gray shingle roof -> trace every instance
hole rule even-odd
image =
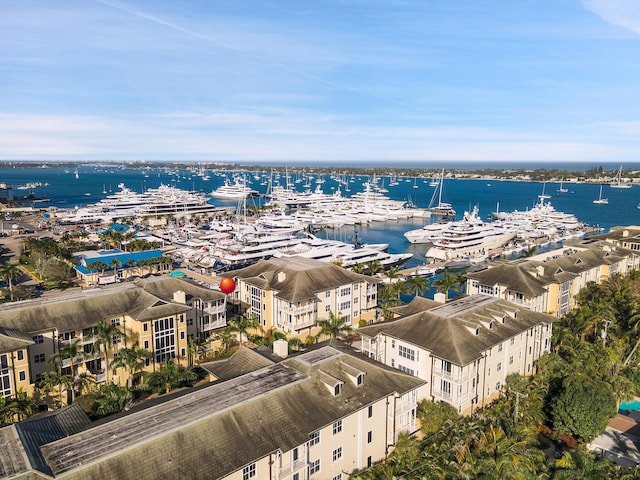
[[[482,356],[482,352],[536,325],[553,322],[555,317],[518,307],[516,304],[485,295],[474,295],[457,299],[439,307],[395,320],[361,328],[357,331],[362,335],[374,337],[381,333],[406,341],[429,351],[436,357],[448,360],[457,365],[463,366]],[[486,328],[493,319],[492,328]],[[473,332],[480,327],[478,336]],[[500,322],[502,317],[506,319],[505,323]]]
[[[114,317],[126,313],[136,320],[143,321],[186,311],[191,307],[173,301],[173,291],[182,290],[191,296],[209,300],[215,300],[225,297],[221,293],[195,285],[187,281],[167,276],[163,276],[119,284],[103,288],[72,292],[68,295],[10,303],[0,305],[0,327],[25,332],[37,332],[56,328],[60,331],[75,331],[95,325],[100,320]]]
[[[163,404],[120,418],[42,447],[44,455],[54,473],[73,479],[99,478],[103,480],[128,478],[145,479],[171,478],[209,479],[227,475],[278,449],[286,451],[307,441],[311,433],[395,392],[403,393],[423,385],[424,381],[398,371],[376,365],[367,359],[326,346],[306,358],[304,354],[239,377],[192,392]],[[342,394],[334,397],[319,378],[320,372],[344,379]],[[362,386],[355,386],[347,377],[343,366],[367,373]],[[307,375],[295,367],[314,358],[314,367]]]
[[[31,345],[35,343],[30,336],[19,331],[0,327],[0,353],[8,352],[27,347]]]
[[[215,376],[220,381],[228,380],[260,369],[273,364],[274,362],[250,348],[240,347],[232,356],[226,359],[200,364],[201,367]]]
[[[277,296],[287,301],[296,302],[313,298],[319,292],[357,282],[365,281],[369,283],[379,283],[380,281],[369,276],[358,274],[333,264],[295,256],[286,258],[261,260],[255,264],[233,272],[234,277],[241,279],[247,283],[255,285],[263,289],[271,289],[278,292]]]

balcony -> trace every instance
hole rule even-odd
[[[219,320],[215,322],[203,323],[202,326],[202,330],[203,332],[207,332],[213,330],[226,327],[228,325],[227,324],[226,320]]]
[[[469,380],[477,375],[477,369],[471,369],[467,368],[461,373],[458,367],[455,367],[454,370],[450,371],[437,367],[433,367],[433,375],[439,377],[444,378],[453,382],[460,383]]]
[[[300,458],[294,462],[284,465],[276,470],[276,478],[282,478],[287,477],[299,471],[307,466],[306,462]]]

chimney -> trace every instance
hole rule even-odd
[[[629,230],[623,230],[623,234],[622,236],[626,238],[627,237],[629,236]]]
[[[185,304],[186,304],[186,296],[185,292],[181,290],[178,290],[173,292],[173,301],[178,303]]]
[[[538,276],[543,276],[544,272],[544,266],[540,265],[536,267],[537,275]]]
[[[283,339],[278,339],[280,340],[275,340],[273,343],[273,353],[278,356],[282,358],[286,358],[288,355],[288,343],[287,341]]]
[[[438,292],[434,294],[434,301],[440,303],[444,304],[446,301],[446,297],[445,293],[441,292]]]
[[[286,272],[282,271],[280,271],[277,278],[279,283],[285,281],[286,277]]]

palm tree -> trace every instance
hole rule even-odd
[[[114,370],[118,368],[126,368],[129,372],[129,376],[128,383],[129,387],[133,387],[133,380],[137,369],[142,367],[144,359],[151,358],[152,354],[147,350],[139,346],[138,340],[130,347],[121,348],[115,353],[111,367]]]
[[[117,268],[120,266],[122,266],[122,263],[119,259],[113,258],[110,263],[112,268],[113,268],[113,272],[114,276],[115,276],[117,272]]]
[[[37,406],[33,398],[28,395],[23,389],[19,389],[16,393],[14,398],[9,402],[10,410],[19,422],[37,412]]]
[[[104,416],[122,411],[130,404],[133,399],[133,392],[124,387],[121,387],[112,383],[108,383],[100,386],[97,399],[96,400],[95,413],[99,416]]]
[[[85,353],[81,344],[81,339],[78,338],[72,341],[64,343],[59,343],[58,352],[54,353],[49,359],[50,364],[62,367],[63,361],[68,359],[72,383],[74,382],[77,376],[75,362],[78,358],[83,359],[87,357],[87,354]],[[71,387],[71,396],[73,401],[75,394],[74,389]]]
[[[408,278],[405,283],[406,292],[410,294],[414,294],[418,296],[421,296],[430,289],[430,283],[429,278],[417,275],[415,275]]]
[[[349,333],[353,332],[353,328],[347,323],[345,318],[338,314],[338,316],[332,312],[329,312],[329,320],[317,320],[317,326],[320,327],[320,331],[316,335],[316,340],[323,336],[328,336],[333,339],[337,338],[340,333]]]
[[[52,392],[57,387],[59,397],[58,401],[61,408],[63,401],[62,396],[63,386],[69,389],[72,383],[71,377],[67,374],[63,374],[62,370],[59,365],[56,365],[56,369],[53,371],[49,371],[43,372],[41,381],[39,387],[46,393]]]
[[[253,317],[237,316],[228,322],[228,326],[231,327],[231,331],[236,331],[239,335],[239,341],[241,348],[244,343],[243,337],[248,337],[248,333],[249,329],[256,329],[259,324],[257,317]]]
[[[157,371],[151,372],[143,372],[143,380],[144,378],[143,388],[156,393],[169,393],[172,389],[183,385],[197,379],[197,375],[191,366],[186,368],[180,366],[171,360],[167,358]]]
[[[218,332],[214,336],[215,340],[220,341],[222,346],[223,351],[229,349],[232,345],[235,338],[236,338],[235,331],[232,326],[228,326]]]
[[[4,262],[0,264],[0,278],[5,282],[6,282],[9,288],[11,301],[13,301],[13,281],[20,277],[21,271],[18,265],[10,262]]]
[[[94,349],[96,346],[100,352],[104,351],[106,380],[108,384],[109,381],[109,363],[108,365],[109,358],[109,354],[114,344],[114,340],[122,334],[122,331],[116,326],[111,323],[106,321],[103,318],[96,326],[94,330],[95,342],[93,345]]]
[[[437,292],[441,292],[445,293],[445,299],[448,299],[449,290],[459,291],[461,287],[462,276],[458,275],[452,275],[449,270],[445,270],[443,274],[440,278],[433,281],[431,285],[436,286]]]

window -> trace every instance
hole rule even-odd
[[[340,296],[347,296],[351,294],[351,288],[349,287],[345,287],[340,290]]]
[[[334,395],[339,395],[341,392],[342,387],[342,383],[337,383],[334,388]]]
[[[17,360],[19,360],[20,361],[24,359],[24,350],[18,350],[17,353]]]
[[[346,310],[351,308],[351,301],[344,301],[346,302],[341,302],[339,308],[341,310]]]
[[[12,395],[11,383],[9,363],[9,358],[8,354],[0,355],[0,398],[8,397]]]
[[[498,346],[498,352],[502,352],[503,348],[503,344],[501,342]]]
[[[353,289],[354,291],[358,291],[359,289],[359,284],[354,284]]]
[[[490,366],[487,370],[487,376],[491,376],[491,369]]]
[[[175,338],[174,317],[167,317],[167,318],[156,320],[154,322],[154,329],[155,359],[156,363],[162,363],[166,359],[175,358],[176,353],[175,346]]]
[[[144,322],[143,325],[143,331],[146,332],[148,331],[148,322]]]
[[[328,303],[325,307],[325,311],[328,312],[331,310],[331,307]]]
[[[415,361],[415,351],[406,347],[399,345],[398,350],[399,355],[411,361]]]
[[[336,476],[332,477],[332,480],[342,480],[342,473],[337,474]]]
[[[513,364],[514,360],[513,356],[510,356],[509,359],[509,363],[510,365]]]
[[[412,376],[415,376],[415,372],[414,370],[399,364],[398,367],[399,370]]]
[[[320,432],[318,431],[314,431],[316,432],[312,432],[310,436],[310,440],[309,445],[312,446],[320,443]]]
[[[501,383],[499,380],[496,384],[496,391],[499,391],[501,387]]]
[[[319,472],[320,470],[320,459],[318,459],[310,463],[309,470],[310,475],[312,475]]]
[[[501,371],[502,367],[501,362],[499,362],[496,367],[496,371],[499,372]]]
[[[41,354],[36,354],[34,357],[34,363],[44,363],[45,361],[45,354],[43,353],[39,353]]]
[[[331,291],[326,291],[325,296],[325,298],[330,298],[331,296]]]
[[[256,464],[254,463],[252,464],[247,466],[243,468],[243,480],[248,480],[256,477]]]
[[[451,384],[448,380],[441,379],[441,392],[443,396],[451,397]]]
[[[337,449],[333,450],[332,455],[333,462],[335,462],[342,458],[342,447],[338,447]]]
[[[364,375],[362,374],[358,374],[358,376],[356,378],[356,385],[362,385],[364,380]]]
[[[368,418],[371,418],[373,415],[373,405],[369,405],[368,410]]]
[[[372,458],[373,457],[369,456],[367,458],[367,467],[370,467],[372,464]]]
[[[20,371],[19,374],[19,379],[22,383],[23,382],[26,380],[26,372],[24,371]]]
[[[150,341],[146,340],[144,342],[144,349],[147,349],[148,351],[149,347],[149,342]]]
[[[372,441],[372,431],[368,431],[367,436],[367,443],[371,443]]]
[[[37,344],[42,344],[44,340],[44,339],[43,335],[37,335],[32,337],[33,341]]]
[[[188,318],[187,321],[187,326],[189,326],[189,327],[193,326],[193,318]]]
[[[292,480],[300,480],[300,478],[299,473],[295,473],[292,478]]]
[[[513,346],[515,342],[515,337],[511,337],[510,341],[510,345],[512,345]]]
[[[336,434],[341,432],[342,430],[342,420],[339,420],[333,424],[333,434],[336,435]]]
[[[183,331],[181,332],[180,333],[180,339],[183,340],[185,339],[185,332]]]
[[[395,339],[392,339],[391,342],[391,348],[395,348]]]

